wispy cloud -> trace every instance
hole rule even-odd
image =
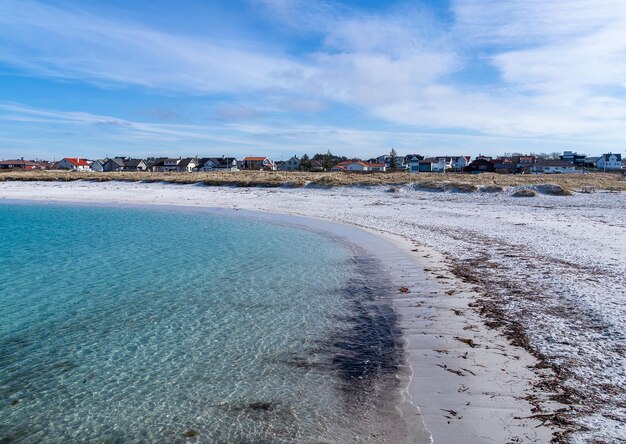
[[[361,9],[330,1],[266,0],[253,2],[253,11],[288,44],[280,44],[258,31],[256,39],[228,38],[213,33],[186,34],[77,7],[57,7],[31,0],[4,0],[0,13],[0,63],[43,78],[61,78],[107,87],[139,88],[151,94],[203,98],[217,120],[204,125],[153,115],[157,123],[133,122],[96,113],[61,112],[0,106],[3,121],[41,126],[60,119],[65,126],[117,128],[114,134],[136,140],[221,144],[293,146],[300,142],[303,152],[317,145],[344,143],[345,149],[402,144],[432,144],[436,134],[440,144],[492,140],[509,146],[538,143],[553,145],[583,143],[599,147],[620,147],[626,140],[626,3],[621,0],[508,0],[453,0],[450,5],[452,20],[443,22],[414,1],[391,7]],[[355,129],[377,121],[377,132],[340,127],[334,121],[338,107],[350,110]],[[304,125],[311,114],[316,114],[317,126]],[[490,75],[474,77],[471,73],[487,69]],[[317,141],[296,140],[302,134]]]
[[[40,75],[79,79],[104,84],[119,86],[135,85],[190,94],[213,93],[288,87],[297,79],[305,75],[306,67],[279,55],[261,54],[252,42],[215,42],[207,38],[197,38],[160,32],[137,23],[126,22],[112,18],[101,18],[90,12],[60,9],[28,0],[5,0],[0,15],[0,61],[16,66]]]

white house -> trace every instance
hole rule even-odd
[[[409,172],[412,173],[419,173],[420,171],[419,166],[420,160],[416,157],[415,156],[411,158],[408,165],[409,165]]]
[[[84,159],[78,158],[65,158],[60,161],[56,163],[56,168],[61,169],[77,171],[89,171],[90,166],[88,162]]]
[[[535,163],[531,168],[531,172],[536,173],[552,174],[571,173],[575,173],[576,171],[575,164],[561,160],[545,159],[538,159]]]
[[[471,156],[456,156],[452,158],[452,168],[457,172],[461,172],[467,166],[468,166],[471,161]]]
[[[199,159],[193,158],[186,158],[180,160],[177,165],[177,171],[182,172],[192,172],[197,171],[197,167],[201,166],[200,163]]]
[[[386,164],[382,163],[368,163],[360,161],[355,161],[342,165],[347,171],[374,172],[386,172]]]
[[[368,171],[368,164],[364,162],[360,161],[353,161],[355,162],[348,163],[344,165],[343,165],[346,171]]]
[[[293,156],[293,157],[281,164],[278,168],[279,171],[299,171],[300,169],[300,161],[297,156]]]
[[[620,154],[607,153],[609,154],[604,154],[597,160],[596,165],[597,169],[602,171],[609,170],[618,170],[622,169],[622,158]]]
[[[200,169],[205,172],[212,171],[239,171],[237,159],[236,158],[226,157],[223,156],[222,158],[212,158],[202,159]]]

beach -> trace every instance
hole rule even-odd
[[[288,214],[358,227],[378,236],[362,247],[376,252],[391,274],[397,290],[392,300],[398,313],[412,375],[405,392],[406,400],[417,407],[434,442],[456,443],[503,442],[615,442],[626,437],[626,345],[625,224],[626,195],[606,192],[568,196],[538,195],[531,198],[513,197],[510,189],[500,193],[427,192],[410,185],[358,187],[250,188],[209,186],[202,184],[172,184],[129,182],[14,182],[0,182],[0,199],[34,199],[42,201],[211,207]]]

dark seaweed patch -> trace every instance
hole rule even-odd
[[[371,257],[354,257],[357,272],[342,290],[342,296],[348,301],[350,315],[341,319],[346,326],[338,330],[330,339],[330,347],[332,351],[331,366],[343,382],[342,391],[361,396],[375,389],[373,386],[391,383],[399,370],[404,358],[399,325],[397,315],[386,298],[394,287],[388,278],[384,277],[379,261]]]

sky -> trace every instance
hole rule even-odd
[[[626,150],[626,0],[414,0],[410,1],[242,0],[74,0],[0,0],[0,158],[58,159],[64,157],[266,155],[278,161],[296,155],[331,152],[344,156],[367,158],[395,151],[428,155],[495,155],[510,152],[550,152],[571,150],[590,155]]]

